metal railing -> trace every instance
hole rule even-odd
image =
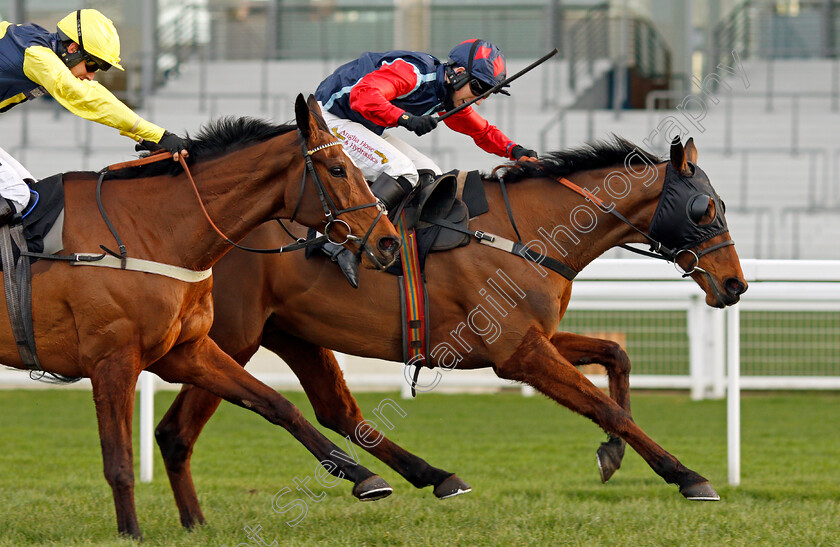
[[[801,0],[791,4],[765,0],[744,0],[730,11],[712,30],[710,52],[712,65],[726,58],[731,50],[736,49],[746,58],[782,59],[787,58],[837,57],[838,33],[840,29],[840,3],[835,1],[815,0]]]
[[[166,21],[159,22],[156,33],[157,51],[157,58],[156,85],[162,85],[168,77],[178,74],[183,64],[191,58],[198,54],[203,53],[209,40],[209,31],[206,27],[206,13],[201,7],[193,4],[188,4],[168,16]]]

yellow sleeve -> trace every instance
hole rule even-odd
[[[23,66],[24,72],[28,78],[44,87],[51,96],[72,113],[88,120],[100,123],[120,130],[121,134],[137,140],[147,139],[157,143],[163,137],[164,129],[141,118],[98,82],[77,79],[53,51],[43,46],[32,46],[26,49]]]

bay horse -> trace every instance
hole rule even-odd
[[[560,404],[592,420],[610,435],[597,451],[601,478],[605,483],[621,465],[626,440],[667,483],[677,484],[684,497],[696,500],[720,499],[705,477],[688,468],[652,440],[632,419],[629,394],[630,360],[616,342],[556,331],[571,297],[572,282],[520,257],[473,243],[451,251],[429,254],[426,262],[432,367],[471,369],[491,367],[500,378],[526,383]],[[337,267],[299,255],[290,261],[234,251],[217,264],[214,292],[215,318],[210,336],[242,366],[263,346],[279,355],[299,378],[321,424],[349,438],[386,463],[416,487],[433,486],[435,495],[443,499],[470,490],[458,476],[433,466],[383,437],[372,447],[370,440],[381,434],[368,425],[344,382],[342,373],[329,348],[349,354],[395,361],[402,361],[401,312],[396,280],[381,278],[382,273],[363,272],[359,290],[351,290]],[[517,227],[531,247],[539,247],[577,271],[610,248],[627,243],[645,243],[658,209],[666,209],[663,188],[699,188],[705,174],[696,166],[697,151],[692,140],[672,143],[670,160],[664,162],[621,139],[587,148],[548,155],[537,164],[510,164],[503,175]],[[736,303],[747,286],[724,219],[722,203],[709,185],[707,193],[691,200],[693,212],[675,208],[673,233],[688,226],[689,232],[709,227],[717,216],[719,228],[695,248],[679,253],[676,260],[705,292],[707,305],[721,308]],[[204,522],[190,471],[190,458],[198,435],[219,404],[219,397],[198,387],[184,386],[155,431],[184,527]],[[518,235],[508,216],[498,176],[482,180],[491,211],[470,221],[470,229],[513,239]],[[590,198],[599,193],[636,228],[588,204],[582,197],[556,181],[563,176],[589,191]],[[248,236],[250,244],[277,245],[290,240],[279,226],[266,223]],[[575,366],[598,362],[607,368],[609,397],[589,381]],[[499,292],[484,290],[494,283],[505,288]]]
[[[211,277],[193,283],[149,273],[73,265],[61,261],[41,260],[32,265],[33,318],[37,350],[43,370],[65,376],[91,378],[106,479],[112,489],[119,533],[141,538],[135,506],[131,431],[136,382],[141,370],[149,370],[167,381],[193,384],[286,428],[320,460],[334,462],[332,473],[355,482],[354,494],[363,499],[385,496],[391,488],[369,470],[335,457],[335,453],[350,458],[312,426],[286,399],[251,376],[207,336],[213,320]],[[333,215],[342,214],[334,238],[369,232],[365,264],[372,259],[384,266],[392,262],[399,245],[397,233],[387,220],[376,223],[381,213],[361,174],[332,138],[312,95],[307,102],[300,94],[295,105],[296,125],[277,126],[253,119],[227,119],[205,128],[189,145],[193,189],[184,170],[170,160],[113,172],[117,179],[106,179],[102,186],[102,204],[132,258],[159,262],[197,272],[208,270],[232,247],[209,228],[213,222],[232,242],[239,241],[257,225],[275,217],[290,218],[295,211],[297,222],[325,231],[325,202]],[[64,252],[93,251],[114,240],[97,207],[97,173],[66,173],[65,178]],[[23,369],[10,329],[5,300],[0,310],[0,363]],[[344,246],[357,253],[360,240],[348,240]]]

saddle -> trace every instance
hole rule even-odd
[[[424,269],[425,259],[429,252],[445,251],[467,245],[470,241],[470,236],[466,233],[470,219],[486,213],[489,209],[479,171],[460,171],[454,170],[440,176],[429,184],[415,189],[414,196],[404,208],[404,226],[407,231],[414,229],[421,270]],[[402,275],[401,257],[386,271],[395,275]],[[454,225],[459,231],[445,227]]]

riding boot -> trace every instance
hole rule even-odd
[[[358,288],[358,262],[356,256],[348,250],[341,246],[326,241],[321,247],[322,251],[330,257],[332,261],[337,262],[347,280],[353,288]]]
[[[374,195],[385,207],[388,213],[388,217],[393,223],[401,212],[412,195],[413,186],[402,176],[395,178],[386,173],[381,173],[375,181],[370,185],[371,191]]]

